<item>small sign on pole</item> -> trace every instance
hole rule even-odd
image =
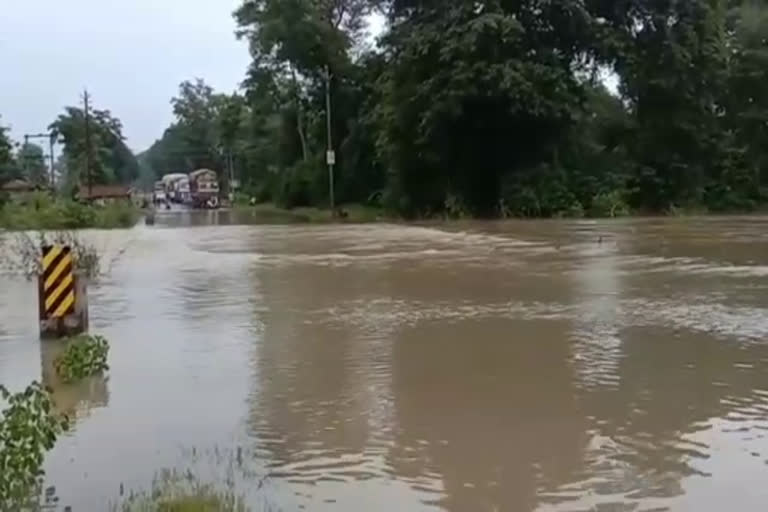
[[[336,164],[336,160],[335,151],[331,150],[330,150],[328,151],[327,152],[327,164],[330,165],[334,165]]]

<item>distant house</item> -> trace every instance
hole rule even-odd
[[[0,190],[10,195],[18,195],[36,191],[43,190],[43,187],[22,179],[15,179],[6,183],[0,187]]]
[[[131,199],[132,190],[129,186],[123,185],[93,185],[92,187],[84,186],[80,186],[77,193],[77,199],[84,201],[94,202],[102,204],[118,201],[126,200],[127,201]]]

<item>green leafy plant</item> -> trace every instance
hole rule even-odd
[[[107,362],[109,347],[107,340],[100,336],[83,335],[75,337],[68,341],[67,347],[64,352],[54,363],[58,375],[66,383],[74,382],[95,374],[109,369]]]
[[[52,400],[47,390],[40,383],[34,382],[25,390],[14,394],[9,392],[4,386],[0,385],[0,399],[8,404],[0,419],[0,511],[11,510],[19,510],[26,507],[41,496],[43,471],[42,466],[45,452],[53,447],[58,435],[69,428],[69,420],[65,417],[58,417],[54,412]]]
[[[622,195],[621,191],[610,191],[612,192],[597,194],[592,200],[592,206],[589,213],[591,217],[604,217],[613,218],[627,216],[630,212],[629,208]]]

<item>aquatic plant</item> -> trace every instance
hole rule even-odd
[[[211,484],[203,484],[189,472],[181,473],[175,470],[163,470],[154,480],[151,491],[129,495],[121,505],[112,507],[112,512],[245,512],[249,510],[245,505],[243,498],[236,495],[234,491],[230,486],[219,488]]]
[[[55,415],[50,393],[40,384],[34,381],[26,390],[13,394],[0,384],[0,401],[7,403],[7,408],[3,410],[0,420],[0,511],[15,511],[35,507],[35,502],[40,499],[44,474],[42,467],[45,452],[53,448],[58,435],[69,428],[69,419]],[[45,493],[51,496],[55,491]]]
[[[66,383],[74,382],[95,374],[109,369],[107,362],[109,347],[107,340],[100,336],[82,335],[70,339],[64,352],[54,362],[54,366],[59,377]]]

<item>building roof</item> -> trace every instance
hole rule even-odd
[[[6,183],[0,187],[3,191],[10,192],[30,192],[43,188],[26,180],[20,179],[15,179]]]
[[[195,179],[200,176],[206,174],[212,174],[213,176],[217,176],[217,173],[211,169],[201,168],[190,173],[189,176],[190,179]]]
[[[85,185],[81,185],[78,192],[78,197],[81,199],[86,199],[90,200],[97,199],[128,198],[131,194],[131,188],[126,185],[93,185],[89,192],[89,187]]]

